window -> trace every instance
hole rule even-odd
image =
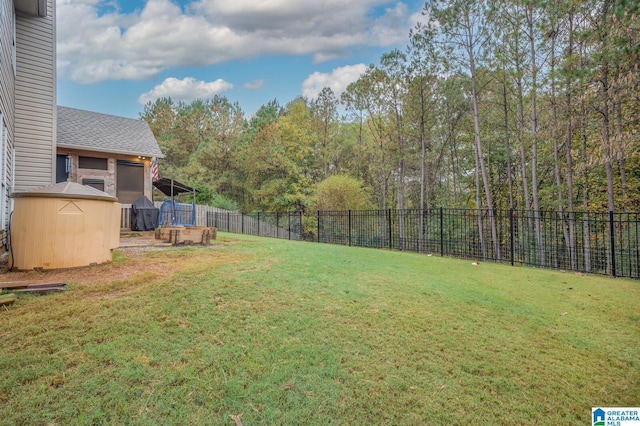
[[[15,157],[15,149],[10,150],[9,131],[5,123],[3,115],[0,113],[0,229],[6,229],[8,214],[13,208],[13,200],[8,197],[10,191],[9,184],[13,185],[15,181],[15,163],[13,160]],[[10,171],[10,180],[8,180],[7,175]]]
[[[118,161],[117,164],[116,178],[117,184],[117,197],[119,202],[123,204],[131,204],[144,194],[144,163],[124,161]]]
[[[68,164],[69,160],[67,155],[63,155],[57,154],[56,159],[56,183],[64,182],[68,180]]]
[[[6,170],[8,141],[8,130],[5,124],[2,114],[0,114],[0,229],[6,229],[6,220],[7,194]]]
[[[79,159],[79,168],[84,169],[104,170],[108,170],[108,160],[105,158],[86,157],[80,156]]]
[[[99,190],[104,192],[104,188],[105,188],[104,184],[104,180],[100,179],[83,179],[82,182],[83,185],[92,187]]]

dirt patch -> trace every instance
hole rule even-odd
[[[170,247],[171,245],[162,241],[155,239],[155,235],[154,231],[147,231],[143,232],[132,232],[122,233],[120,237],[119,249],[136,248],[143,248],[166,247]]]
[[[165,250],[172,245],[156,240],[153,232],[134,232],[121,235],[119,250],[125,255],[127,261],[67,269],[47,270],[13,271],[7,272],[8,266],[8,255],[4,254],[0,259],[0,268],[4,273],[0,274],[0,289],[4,283],[22,282],[32,284],[63,282],[110,282],[126,279],[142,271],[149,272],[161,277],[170,274],[179,260],[174,256],[157,256],[149,257],[142,255],[146,252]]]

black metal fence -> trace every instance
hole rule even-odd
[[[445,256],[600,274],[622,277],[640,278],[640,213],[598,213],[537,211],[433,208],[428,210],[401,210],[321,211],[303,217],[300,212],[267,213],[261,212],[246,214],[217,210],[207,210],[196,218],[197,225],[214,226],[221,231],[285,239],[311,241],[352,246],[401,250]]]
[[[260,212],[245,214],[233,212],[207,212],[207,226],[216,227],[219,231],[293,240],[302,240],[302,214],[298,212],[270,213]]]
[[[426,210],[317,211],[316,242],[431,253],[447,256],[559,269],[624,277],[640,278],[640,213],[595,213],[532,211],[496,211],[469,209],[451,209],[439,208]]]

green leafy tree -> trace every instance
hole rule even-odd
[[[204,130],[204,136],[200,138],[200,143],[190,157],[188,174],[191,180],[204,183],[218,191],[223,193],[231,190],[234,186],[234,182],[238,174],[237,154],[238,150],[238,142],[244,132],[245,126],[244,114],[238,103],[231,103],[226,97],[216,96],[212,99],[207,101],[203,105],[206,112],[206,118],[203,124]]]
[[[471,81],[469,96],[471,104],[474,129],[476,188],[476,201],[478,209],[482,207],[481,196],[481,188],[484,189],[485,206],[488,212],[495,256],[499,259],[501,257],[496,224],[494,216],[494,204],[483,149],[480,115],[479,92],[478,78],[479,61],[484,57],[489,36],[485,19],[487,10],[485,0],[456,0],[448,2],[433,0],[425,4],[424,12],[438,22],[441,37],[440,41],[444,56],[449,56],[455,63],[457,68],[462,72],[466,72]],[[478,215],[478,229],[483,256],[485,253],[482,220]]]
[[[319,210],[323,211],[332,210],[336,211],[369,209],[372,205],[370,193],[364,188],[362,182],[352,177],[345,175],[333,175],[316,185],[316,192],[314,204],[314,210]]]
[[[356,154],[354,159],[355,167],[354,173],[359,180],[365,172],[366,162],[363,158],[364,157],[363,140],[365,129],[364,125],[366,116],[366,105],[364,89],[364,80],[361,78],[356,81],[349,84],[341,96],[341,102],[345,107],[348,113],[348,117],[351,123],[354,123],[357,127]]]
[[[197,184],[193,186],[197,189],[196,196],[196,203],[200,205],[204,205],[218,208],[231,211],[239,211],[238,206],[236,202],[217,192],[209,186],[202,184]]]
[[[321,91],[316,99],[311,102],[311,112],[314,126],[314,130],[317,135],[317,152],[322,164],[322,168],[323,178],[326,179],[329,175],[331,170],[336,170],[336,162],[338,130],[338,114],[337,110],[338,102],[333,91],[329,87],[325,87]]]

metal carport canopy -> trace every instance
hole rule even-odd
[[[153,182],[153,186],[155,187],[167,196],[173,197],[172,196],[184,193],[194,193],[198,192],[198,190],[187,185],[181,183],[173,179],[165,178],[161,178]]]

